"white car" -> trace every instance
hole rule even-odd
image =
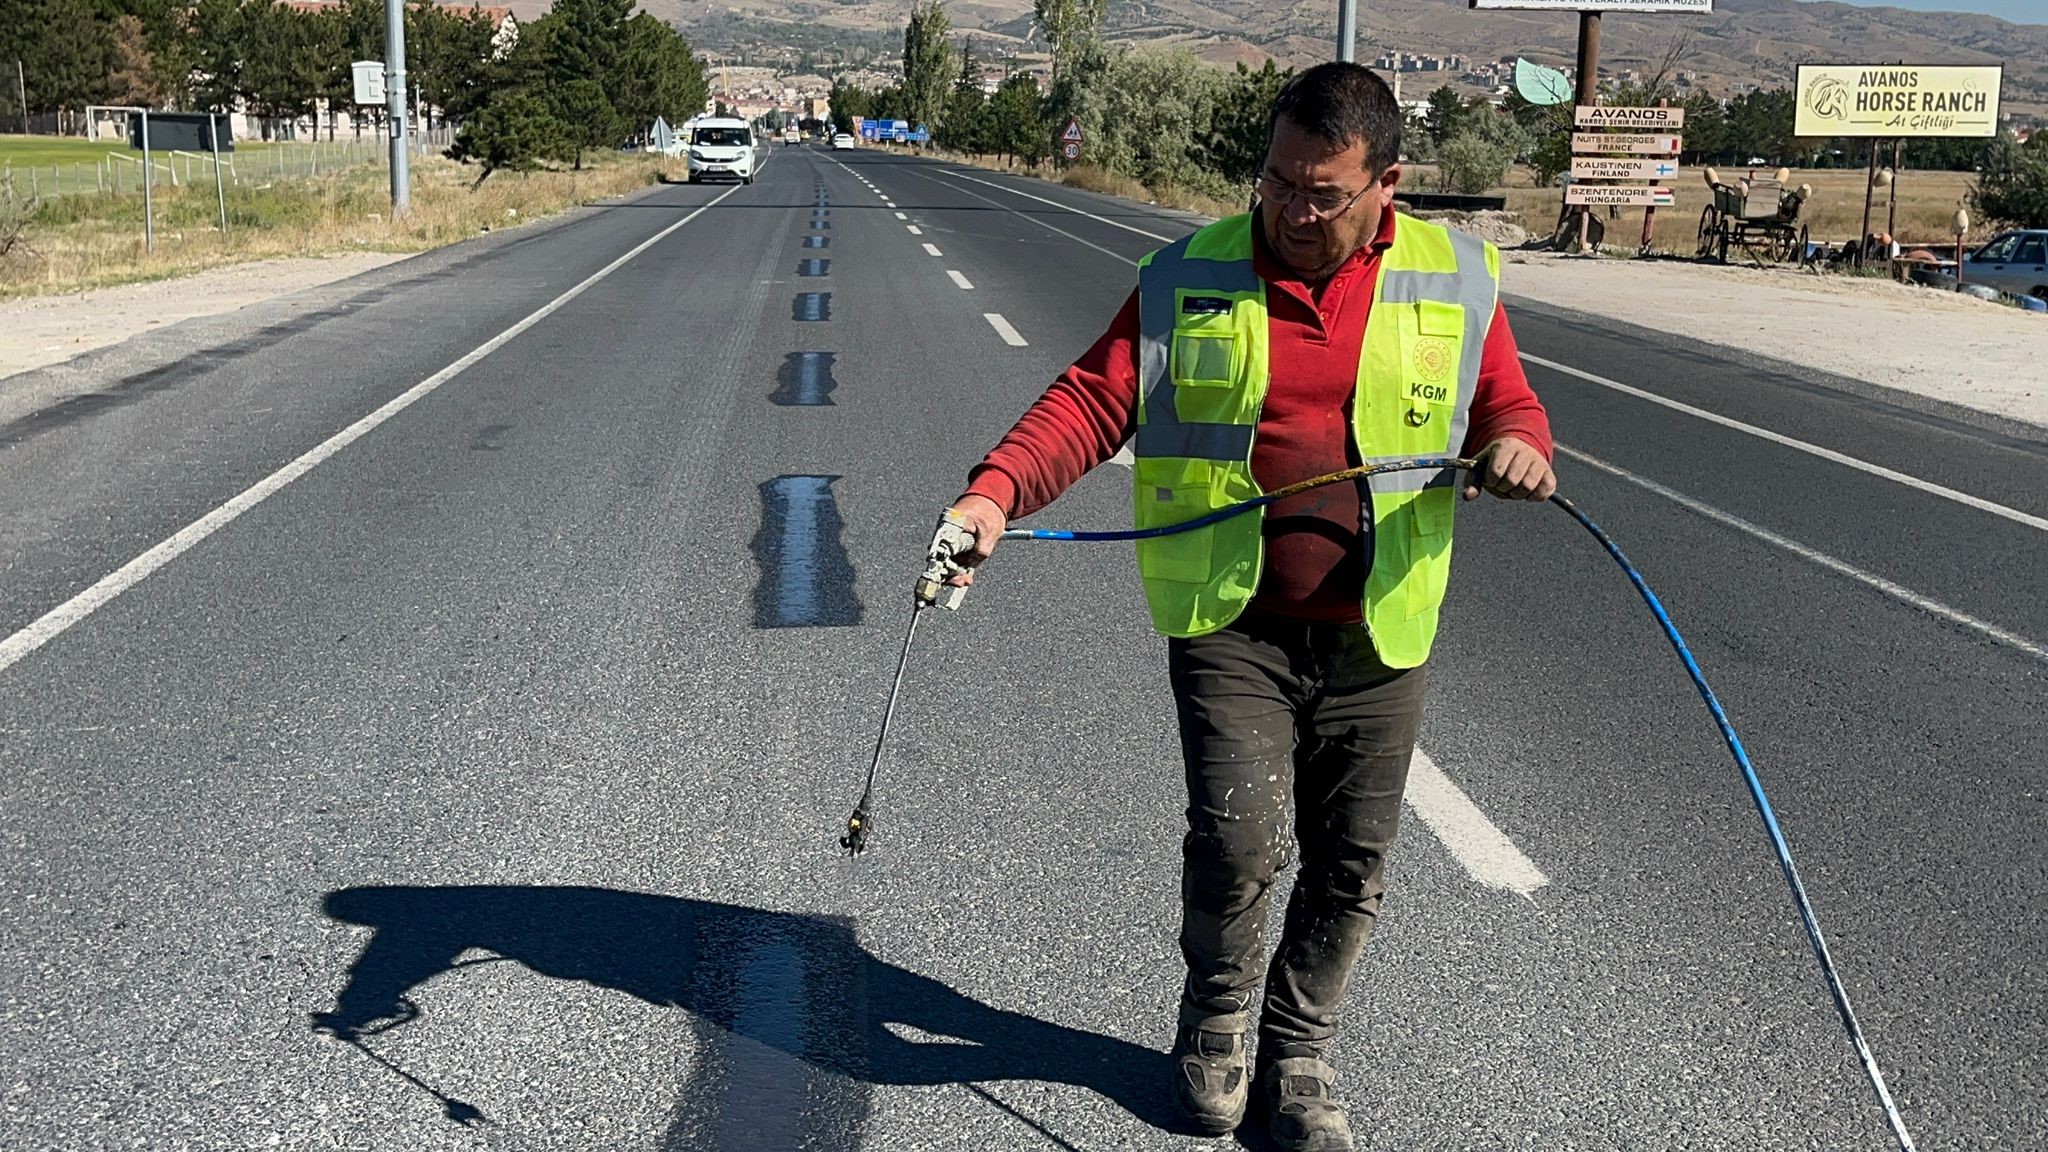
[[[788,145],[795,145],[801,143],[801,131],[795,124],[786,126],[783,132],[783,144]]]
[[[730,117],[705,117],[691,121],[686,127],[688,135],[688,181],[694,184],[710,177],[731,177],[747,184],[753,184],[757,163],[754,133],[747,121]]]
[[[832,136],[831,146],[834,150],[851,149],[857,147],[857,140],[852,136],[845,133],[839,133]]]

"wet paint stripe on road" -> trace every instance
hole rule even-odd
[[[831,489],[838,476],[783,475],[760,485],[762,504],[761,526],[753,545],[760,573],[754,596],[754,623],[756,628],[845,627],[860,624],[864,612],[854,585],[854,570],[844,542],[844,522]]]
[[[807,351],[788,354],[778,374],[778,387],[770,396],[771,402],[779,406],[833,406],[830,393],[838,386],[832,372],[837,354],[830,352]]]
[[[825,322],[830,320],[830,293],[822,292],[808,292],[797,295],[793,302],[792,319],[802,322]]]

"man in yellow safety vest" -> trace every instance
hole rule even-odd
[[[1364,67],[1319,65],[1292,81],[1275,101],[1254,212],[1218,221],[1146,257],[1134,292],[1097,344],[1061,376],[974,471],[954,509],[974,527],[978,565],[1010,519],[1042,509],[1083,474],[1131,444],[1135,522],[1142,527],[1182,522],[1289,483],[1380,460],[1477,453],[1483,464],[1462,486],[1453,472],[1410,471],[1313,490],[1206,528],[1138,544],[1137,560],[1154,628],[1166,637],[1189,795],[1180,940],[1187,967],[1173,1054],[1176,1097],[1197,1127],[1220,1135],[1240,1125],[1255,1084],[1280,1148],[1322,1152],[1353,1147],[1329,1058],[1339,1004],[1375,922],[1423,700],[1426,669],[1450,566],[1453,515],[1459,495],[1543,501],[1555,490],[1548,419],[1525,377],[1498,295],[1499,253],[1476,237],[1393,212],[1403,115],[1385,84]],[[1293,847],[1300,856],[1280,944],[1268,966],[1261,955],[1269,894]],[[1264,986],[1254,1066],[1247,1037],[1263,968]]]

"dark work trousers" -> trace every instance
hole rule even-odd
[[[1316,624],[1248,613],[1217,633],[1169,642],[1169,672],[1177,704],[1189,796],[1183,854],[1183,917],[1180,943],[1189,971],[1185,995],[1192,1009],[1218,1014],[1245,1010],[1258,983],[1270,890],[1297,845],[1301,862],[1288,903],[1282,939],[1267,972],[1258,1059],[1322,1055],[1335,1033],[1337,1010],[1376,920],[1384,889],[1383,862],[1397,832],[1402,795],[1420,720],[1426,676],[1423,669],[1394,670],[1381,663],[1363,625]]]

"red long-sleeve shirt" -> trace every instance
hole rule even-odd
[[[1251,464],[1254,477],[1265,491],[1360,463],[1349,412],[1381,253],[1392,243],[1397,215],[1385,212],[1376,237],[1321,284],[1302,283],[1277,262],[1255,227],[1254,269],[1267,285],[1270,345],[1269,387],[1255,435]],[[1135,433],[1138,404],[1139,301],[1134,290],[1104,334],[1026,413],[971,474],[967,493],[988,497],[1014,519],[1042,509],[1089,470],[1109,459]],[[1363,486],[1340,483],[1278,501],[1265,512],[1266,565],[1252,606],[1268,612],[1315,621],[1358,622],[1367,562]],[[1515,436],[1552,455],[1547,414],[1529,385],[1504,311],[1498,305],[1485,345],[1462,454],[1468,455],[1504,436]]]

